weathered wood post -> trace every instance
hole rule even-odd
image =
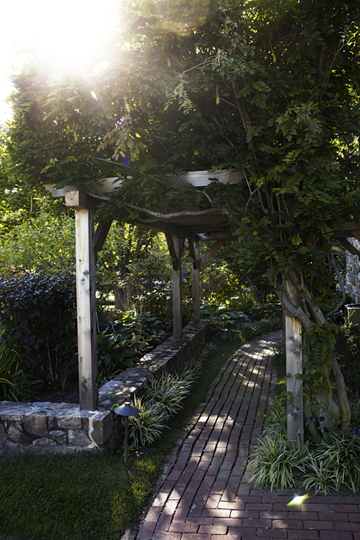
[[[195,324],[200,323],[200,269],[201,263],[199,259],[199,241],[195,241],[188,239],[189,244],[189,248],[192,259],[193,264],[192,269],[192,283],[193,317],[193,321]]]
[[[96,410],[98,403],[97,372],[96,318],[95,293],[95,259],[94,236],[94,225],[95,203],[89,196],[79,191],[72,191],[65,194],[66,205],[75,208],[76,260],[76,284],[77,306],[78,354],[79,384],[79,390],[80,410]]]
[[[180,340],[182,336],[182,279],[181,258],[184,240],[179,237],[174,235],[166,234],[166,237],[170,254],[172,258],[172,265],[173,269],[172,273],[173,311],[173,340]]]
[[[302,392],[303,386],[302,379],[296,378],[296,374],[302,374],[302,351],[300,347],[302,340],[301,324],[296,318],[288,316],[285,312],[285,338],[286,360],[286,369],[287,377],[286,384],[287,392],[291,392],[293,399],[288,398],[287,407],[287,434],[290,440],[300,440],[303,444],[304,438],[304,420],[303,397],[298,395]],[[295,297],[293,287],[291,283],[287,281],[287,291],[292,301],[295,302]]]

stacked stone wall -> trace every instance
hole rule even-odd
[[[207,339],[210,332],[209,322],[203,322],[197,325],[187,325],[183,331],[183,339],[178,341],[169,339],[141,359],[138,366],[124,371],[117,377],[100,388],[99,395],[99,411],[82,411],[77,404],[44,402],[20,403],[0,401],[0,453],[7,454],[29,453],[38,454],[49,453],[64,454],[79,452],[101,452],[107,450],[115,450],[118,438],[119,422],[114,422],[113,404],[120,405],[142,391],[149,377],[157,377],[163,370],[171,372],[181,366]]]

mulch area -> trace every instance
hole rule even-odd
[[[349,493],[342,495],[336,494],[327,496],[310,494],[305,503],[297,506],[287,506],[298,493],[293,490],[276,490],[268,492],[253,488],[248,482],[252,474],[247,467],[248,457],[257,441],[263,425],[263,417],[257,413],[265,412],[269,395],[274,389],[276,383],[270,360],[274,347],[282,335],[278,331],[244,345],[228,359],[212,385],[207,400],[195,412],[190,423],[168,459],[163,473],[156,486],[152,504],[144,516],[136,536],[137,540],[211,540],[249,540],[257,538],[303,540],[360,540],[360,498]]]
[[[61,402],[77,404],[79,403],[79,383],[77,378],[74,380],[68,381],[63,392],[60,388],[46,389],[40,389],[34,390],[31,396],[28,401],[33,402],[42,402],[63,403]]]

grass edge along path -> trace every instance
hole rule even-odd
[[[151,447],[129,456],[127,469],[124,468],[122,456],[81,454],[71,455],[52,455],[36,456],[32,455],[0,456],[0,540],[112,540],[119,537],[122,530],[137,523],[139,514],[144,507],[152,490],[153,484],[161,472],[166,457],[176,443],[180,433],[190,419],[192,413],[205,399],[208,390],[227,358],[243,343],[239,340],[217,342],[209,353],[204,363],[204,371],[183,403],[183,408],[169,423],[169,427],[162,438]]]

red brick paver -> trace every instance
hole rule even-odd
[[[280,332],[274,332],[244,345],[227,360],[211,387],[206,402],[197,409],[173,452],[168,458],[162,479],[158,483],[153,502],[144,519],[137,534],[137,540],[247,540],[259,538],[271,540],[283,539],[302,540],[360,540],[360,497],[350,495],[311,495],[302,506],[286,506],[297,493],[293,490],[276,490],[268,492],[253,488],[247,483],[252,474],[247,468],[248,458],[262,428],[264,418],[256,413],[265,412],[270,391],[276,382],[269,359],[280,336]]]

